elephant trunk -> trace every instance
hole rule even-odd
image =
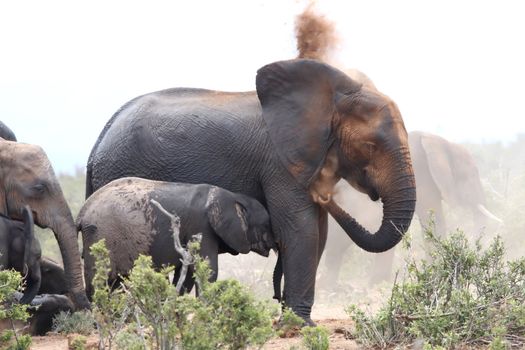
[[[383,217],[381,226],[375,234],[369,232],[332,200],[329,201],[323,205],[354,242],[361,248],[367,251],[378,253],[386,251],[394,247],[402,238],[403,234],[407,231],[412,219],[415,208],[416,198],[416,194],[415,181],[412,172],[399,177],[395,182],[390,184],[395,190],[381,196],[383,203]]]
[[[67,286],[70,297],[77,309],[85,309],[90,308],[90,305],[86,295],[83,282],[79,248],[77,238],[77,231],[70,213],[67,213],[70,215],[63,216],[52,225],[49,226],[55,234],[62,256]]]

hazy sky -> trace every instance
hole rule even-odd
[[[254,89],[256,69],[273,61],[292,58],[296,55],[294,32],[294,17],[302,11],[306,3],[292,0],[245,1],[50,1],[6,1],[0,3],[0,119],[13,129],[20,141],[42,145],[58,171],[71,171],[77,166],[84,166],[92,146],[106,122],[121,105],[137,95],[165,88],[181,86],[240,91]],[[440,134],[454,141],[509,141],[518,133],[525,133],[525,114],[523,106],[525,98],[525,4],[519,1],[335,1],[318,1],[319,10],[333,21],[342,40],[338,59],[342,66],[360,69],[372,78],[378,88],[398,103],[408,130],[424,130]]]

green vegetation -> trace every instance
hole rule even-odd
[[[92,313],[89,311],[79,311],[72,313],[62,311],[56,315],[53,320],[53,331],[57,333],[66,334],[73,334],[71,333],[86,335],[90,335],[94,330],[94,324],[95,322]]]
[[[284,308],[279,322],[279,326],[278,335],[281,337],[288,337],[295,334],[299,332],[300,328],[303,324],[304,320],[293,312],[290,308]]]
[[[384,306],[374,315],[364,312],[354,304],[346,310],[355,322],[355,337],[365,346],[382,347],[410,344],[419,339],[429,346],[456,347],[460,345],[490,345],[495,348],[505,345],[522,346],[525,342],[525,258],[509,262],[504,261],[505,250],[500,238],[496,237],[486,250],[481,249],[479,241],[471,245],[463,233],[458,231],[443,239],[435,237],[430,230],[426,231],[431,259],[418,262],[414,259],[408,259],[406,266],[406,273],[402,281],[394,283],[390,298]]]
[[[86,337],[82,335],[77,335],[79,336],[75,336],[71,341],[69,347],[69,349],[76,350],[84,350],[86,349],[87,339]]]
[[[168,275],[173,269],[167,269],[157,272],[152,268],[151,257],[139,256],[128,278],[124,279],[123,285],[112,292],[107,284],[107,275],[109,271],[109,262],[108,253],[103,240],[92,246],[92,252],[96,259],[96,274],[93,282],[95,289],[93,301],[93,310],[99,333],[101,346],[111,350],[114,343],[119,347],[139,349],[172,349],[178,346],[184,349],[244,349],[250,345],[260,346],[273,336],[272,319],[275,315],[275,310],[266,303],[256,300],[250,292],[236,280],[222,280],[215,283],[208,283],[209,268],[206,262],[197,257],[195,278],[200,290],[199,297],[188,295],[179,296],[175,287],[168,281]]]
[[[329,333],[327,329],[320,326],[314,327],[305,327],[300,331],[303,336],[303,343],[305,347],[309,350],[325,350],[329,349]]]
[[[8,320],[11,322],[12,328],[3,332],[0,336],[0,348],[10,350],[23,350],[28,349],[32,341],[30,335],[20,335],[13,322],[17,320],[24,322],[30,317],[27,311],[27,305],[22,305],[13,299],[13,295],[22,287],[22,276],[17,272],[13,270],[4,270],[0,272],[0,320]]]

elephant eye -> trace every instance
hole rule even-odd
[[[40,196],[44,194],[46,192],[47,188],[46,184],[44,183],[37,183],[31,187],[31,190],[35,196]]]

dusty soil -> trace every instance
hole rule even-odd
[[[343,306],[331,305],[320,305],[315,307],[312,313],[312,317],[317,324],[326,327],[329,331],[330,349],[339,350],[359,349],[361,348],[354,340],[348,339],[348,332],[351,327],[352,323],[345,313]],[[77,336],[75,335],[64,336],[54,334],[41,337],[34,336],[31,349],[44,350],[69,350],[68,343]],[[289,349],[293,346],[297,346],[301,350],[302,338],[299,334],[292,334],[287,338],[276,337],[267,342],[261,349],[265,350]],[[87,349],[97,349],[98,339],[97,335],[91,335],[87,341]]]
[[[330,350],[340,350],[361,349],[356,342],[347,338],[346,333],[351,321],[347,319],[332,319],[328,318],[323,320],[315,319],[316,323],[325,327],[330,331]],[[33,341],[31,349],[46,350],[68,350],[68,337],[59,335],[50,335],[41,337],[33,337]],[[289,349],[293,346],[301,347],[302,337],[297,334],[289,338],[274,338],[267,342],[262,349],[267,350]],[[97,349],[98,339],[95,335],[88,337],[87,345],[87,349]],[[74,339],[75,335],[70,335],[69,340]]]

